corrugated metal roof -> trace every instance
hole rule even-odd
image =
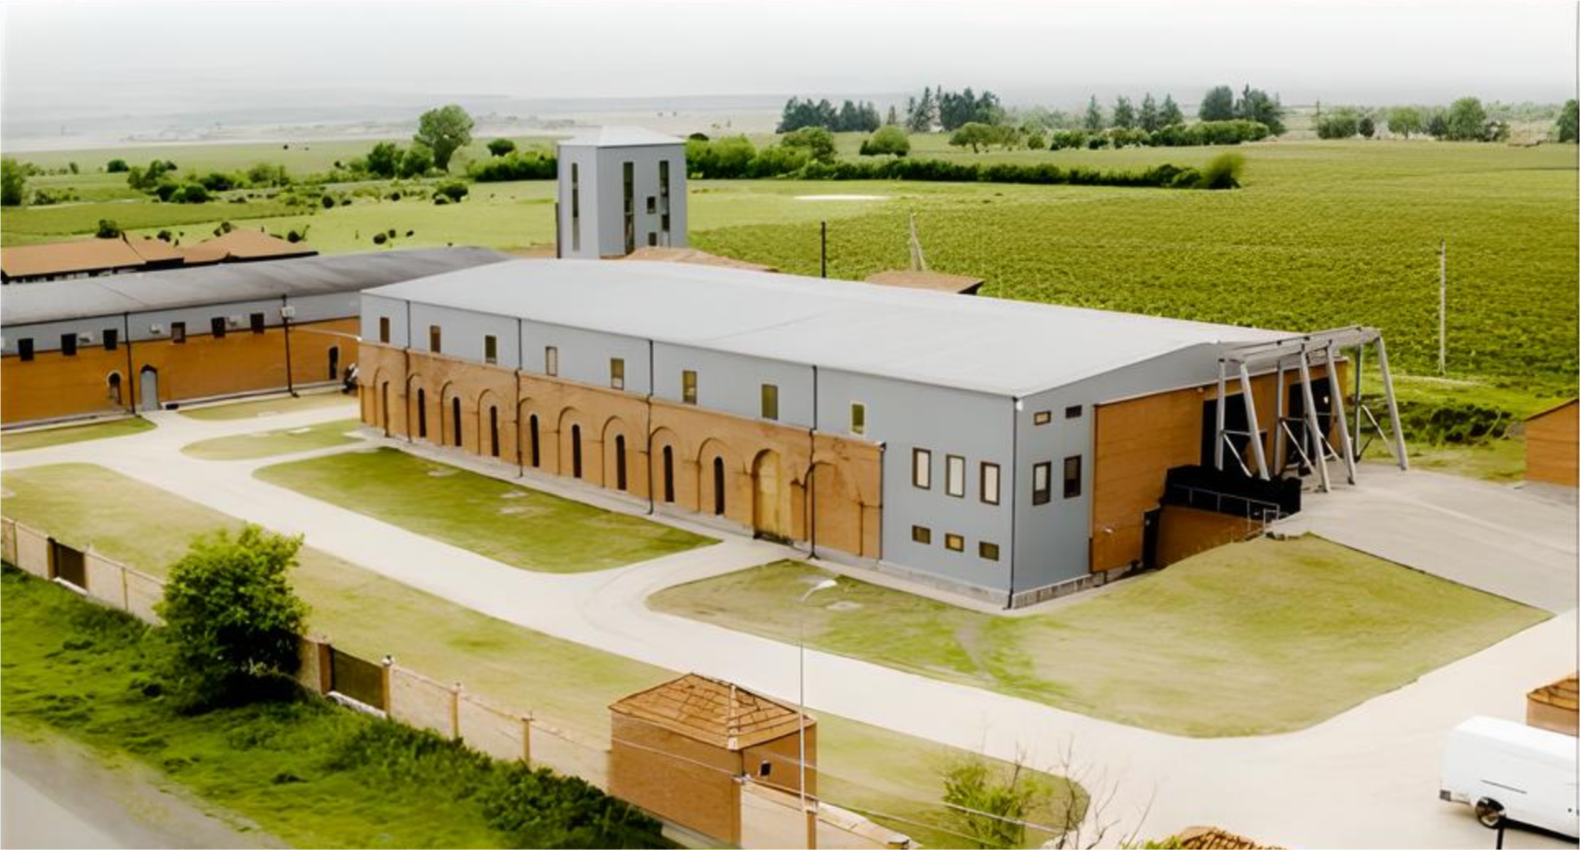
[[[736,751],[797,733],[801,716],[796,709],[726,682],[694,674],[686,675],[619,700],[610,706],[612,712],[647,721],[701,742],[732,751]],[[808,727],[815,722],[808,716]]]
[[[721,351],[1003,395],[1023,396],[1194,346],[1264,341],[1288,335],[1278,332],[1121,313],[889,287],[880,285],[678,263],[522,259],[373,289],[369,294],[539,321]]]
[[[252,263],[229,263],[193,268],[7,285],[0,301],[0,325],[13,326],[133,312],[173,309],[265,299],[353,291],[504,261],[509,257],[496,251],[478,248],[441,248],[311,257]]]
[[[582,132],[558,143],[562,147],[629,147],[663,145],[684,145],[684,140],[644,128],[631,126],[608,126]]]

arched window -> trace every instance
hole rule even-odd
[[[462,447],[462,435],[461,402],[458,396],[452,399],[453,441],[453,446]]]
[[[418,437],[426,439],[428,435],[427,421],[426,416],[426,408],[425,389],[419,388],[417,396]]]
[[[118,406],[123,403],[122,388],[122,380],[121,375],[117,372],[111,372],[107,379],[107,396],[110,403]]]
[[[500,452],[499,447],[499,434],[498,411],[497,406],[491,406],[489,411],[490,415],[490,443],[491,455],[496,458],[499,457]]]
[[[714,497],[714,514],[721,516],[725,514],[725,470],[724,463],[721,457],[715,457],[713,463]]]
[[[627,474],[625,450],[626,444],[624,435],[617,435],[615,442],[616,482],[618,490],[623,491],[627,490]]]
[[[537,414],[532,414],[529,419],[529,431],[530,453],[531,466],[537,468],[541,466],[539,427],[539,420]]]
[[[663,497],[665,502],[671,503],[675,501],[674,478],[674,455],[672,446],[666,445],[663,450],[663,471]]]
[[[581,430],[579,425],[573,425],[571,431],[573,466],[573,477],[580,479],[583,473],[582,456]]]

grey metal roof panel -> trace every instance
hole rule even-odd
[[[580,133],[557,143],[563,147],[633,147],[663,145],[684,145],[685,140],[640,127],[628,126],[606,126]]]
[[[657,341],[1003,395],[1023,396],[1198,345],[1255,342],[1287,336],[1280,332],[1112,312],[697,265],[631,261],[523,259],[380,287],[368,294],[613,333]]]
[[[249,262],[226,263],[190,268],[6,285],[0,293],[0,324],[6,327],[125,313],[175,309],[276,298],[356,291],[508,260],[508,255],[486,249],[469,247],[407,250]]]

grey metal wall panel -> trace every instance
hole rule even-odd
[[[611,360],[616,357],[624,360],[624,392],[644,395],[649,392],[649,342],[645,340],[536,322],[527,321],[522,324],[522,370],[545,375],[545,349],[551,345],[558,350],[558,377],[585,384],[607,387],[611,385]]]
[[[286,303],[294,309],[293,324],[355,318],[360,315],[360,294],[356,292],[346,292],[287,298]],[[275,309],[266,313],[266,327],[274,327],[280,324],[279,304]]]
[[[422,351],[430,351],[431,336],[430,328],[437,326],[440,331],[440,354],[477,363],[485,363],[485,336],[495,336],[497,344],[497,364],[514,369],[520,364],[517,320],[509,317],[414,303],[411,307],[411,321],[412,349]]]
[[[624,227],[624,163],[633,163],[635,246],[639,248],[653,244],[666,247],[682,247],[686,246],[685,183],[684,145],[658,145],[654,146],[599,148],[597,159],[599,175],[597,191],[599,242],[603,256],[625,254]],[[660,161],[670,162],[670,227],[667,234],[663,232],[659,166]],[[654,212],[648,213],[648,198],[655,199]]]
[[[778,421],[784,424],[809,428],[813,426],[813,368],[808,366],[660,343],[655,345],[654,394],[660,398],[679,403],[684,401],[682,373],[687,370],[697,371],[697,405],[751,419],[762,418],[762,384],[772,384],[778,388]]]
[[[586,147],[559,147],[558,152],[558,204],[560,255],[568,258],[599,259],[599,211],[597,149]],[[577,166],[579,221],[579,239],[575,231],[577,224],[573,222],[571,197],[572,181],[572,163]]]
[[[409,308],[408,302],[403,300],[365,294],[361,296],[361,335],[364,340],[380,342],[380,318],[389,318],[390,336],[387,344],[402,348],[407,347],[409,343],[407,336],[408,330],[407,316]]]

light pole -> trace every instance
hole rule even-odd
[[[805,699],[805,603],[814,594],[820,591],[837,587],[837,580],[831,578],[820,581],[805,592],[799,599],[798,612],[798,704],[799,788],[801,808],[804,818],[808,818],[807,829],[807,847],[815,846],[815,832],[809,817],[811,813],[807,804],[806,761],[806,745],[805,734],[806,722]]]

